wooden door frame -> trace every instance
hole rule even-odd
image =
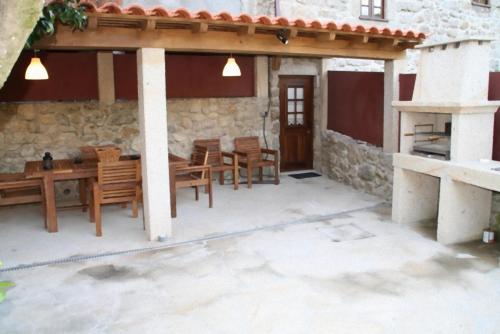
[[[288,74],[284,75],[278,75],[279,102],[279,110],[280,132],[279,136],[280,150],[280,157],[283,148],[284,150],[284,127],[282,126],[283,118],[281,106],[281,84],[280,86],[281,79],[307,79],[311,81],[310,115],[310,122],[311,140],[310,155],[309,160],[305,168],[297,169],[284,169],[282,164],[280,161],[280,171],[285,172],[287,171],[312,169],[314,164],[314,140],[315,136],[314,123],[315,119],[314,100],[314,85],[315,75],[299,75]]]

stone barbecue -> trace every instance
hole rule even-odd
[[[493,141],[494,114],[500,102],[487,101],[488,81],[489,38],[470,38],[442,43],[421,46],[420,66],[418,71],[413,100],[408,102],[393,102],[394,107],[401,112],[400,153],[394,155],[393,220],[399,223],[412,223],[437,218],[438,223],[437,232],[438,241],[446,244],[469,241],[480,238],[482,230],[489,225],[492,199],[492,191],[500,191],[500,173],[495,169],[500,167],[500,162],[491,161]],[[448,134],[449,156],[449,162],[431,155],[415,154],[415,137],[422,133],[430,136],[434,133],[439,134]],[[432,127],[432,131],[419,133],[417,129],[424,124]]]

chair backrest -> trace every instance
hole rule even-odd
[[[239,137],[234,139],[235,146],[235,150],[247,153],[248,161],[261,161],[262,159],[261,149],[259,141],[259,137],[255,136],[250,137]]]
[[[220,139],[215,138],[217,139],[200,139],[194,140],[194,147],[198,146],[205,147],[208,149],[208,159],[207,163],[212,166],[219,166],[223,165],[223,161],[221,149]]]
[[[95,151],[97,158],[98,162],[114,162],[119,161],[121,155],[121,151],[119,148],[115,147],[108,147],[106,148],[96,148]]]
[[[133,199],[136,199],[140,191],[141,175],[141,166],[139,160],[127,160],[125,161],[103,162],[98,162],[98,184],[100,188],[101,199],[106,200],[109,202],[121,202]]]
[[[193,151],[191,165],[194,166],[203,166],[207,165],[208,161],[209,152],[207,147],[203,146],[195,146]],[[198,178],[204,179],[206,176],[204,171],[200,173],[195,173]]]
[[[117,146],[111,145],[103,145],[99,146],[83,146],[79,148],[80,152],[80,158],[83,160],[97,160],[96,149],[105,148],[114,148]]]

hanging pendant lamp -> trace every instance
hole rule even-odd
[[[26,70],[25,75],[25,79],[28,80],[46,80],[49,78],[48,73],[46,69],[41,62],[40,58],[36,56],[36,49],[34,52],[34,56],[33,56],[29,65]]]
[[[241,71],[235,59],[230,55],[225,66],[224,67],[222,74],[223,77],[232,77],[241,76]]]

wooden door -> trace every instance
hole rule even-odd
[[[313,76],[280,76],[279,86],[280,88],[280,144],[281,170],[285,171],[289,170],[310,169],[313,165],[313,126],[314,122],[313,115]]]

